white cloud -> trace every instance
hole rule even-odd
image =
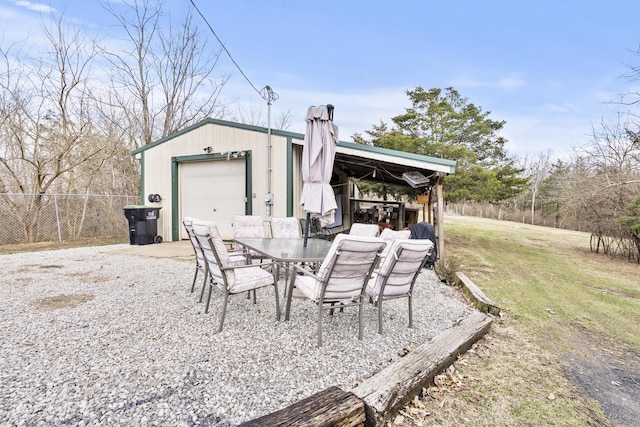
[[[495,86],[503,88],[509,88],[507,89],[522,87],[526,84],[525,80],[517,77],[508,77],[500,79],[496,82]]]
[[[285,107],[290,104],[294,120],[294,126],[291,130],[297,132],[304,132],[304,116],[309,105],[326,104],[331,103],[335,108],[334,121],[339,127],[340,140],[349,141],[354,133],[362,133],[366,130],[370,130],[381,121],[388,123],[392,117],[403,113],[405,108],[410,106],[410,101],[404,92],[406,88],[385,88],[359,92],[305,92],[284,90],[280,92],[280,103]]]
[[[560,104],[548,104],[544,105],[544,109],[545,109],[552,112],[561,113],[567,113],[572,112],[576,110],[576,106],[570,103],[564,103]]]
[[[304,133],[306,125],[304,119],[308,107],[312,105],[331,104],[335,106],[334,121],[339,128],[339,138],[343,141],[350,141],[353,134],[357,132],[362,134],[366,130],[370,130],[381,121],[389,123],[391,118],[404,112],[406,108],[410,106],[410,102],[405,92],[406,88],[402,87],[392,88],[381,88],[357,92],[303,91],[278,87],[274,85],[273,89],[280,98],[272,104],[272,117],[276,117],[281,112],[290,111],[292,118],[292,125],[288,130],[294,132]],[[256,108],[264,108],[264,113],[261,117],[267,117],[267,103],[259,97],[247,83],[236,75],[224,88],[223,95],[228,100],[236,100],[234,108],[249,111]]]
[[[10,9],[2,7],[0,7],[0,17],[5,18],[10,18],[15,16],[16,15],[14,11]]]
[[[19,0],[14,2],[16,6],[23,7],[29,10],[38,12],[47,13],[54,13],[56,10],[49,5],[42,3],[35,3],[28,1]]]
[[[512,89],[522,87],[526,85],[526,81],[520,77],[514,76],[508,76],[499,78],[492,80],[480,80],[466,76],[452,78],[452,86],[456,88],[493,88]]]
[[[509,152],[524,155],[551,150],[553,158],[567,158],[572,152],[574,147],[583,146],[589,142],[591,129],[591,121],[589,117],[574,115],[564,115],[560,117],[538,115],[534,116],[522,115],[503,115],[502,117],[506,120],[506,124],[501,133],[508,141],[507,146]]]

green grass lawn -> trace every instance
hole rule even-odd
[[[640,264],[589,252],[589,234],[530,225],[476,218],[449,216],[445,222],[445,242],[446,256],[454,256],[461,265],[460,269],[507,312],[519,318],[526,327],[542,340],[548,339],[549,335],[568,324],[576,325],[606,336],[636,351],[640,351],[640,282]]]
[[[490,332],[454,363],[452,380],[443,387],[435,387],[404,413],[402,422],[393,425],[455,427],[463,425],[489,426],[585,426],[610,427],[615,408],[610,405],[630,397],[621,386],[616,389],[624,394],[598,393],[598,389],[611,387],[605,374],[612,360],[623,363],[621,356],[631,357],[630,370],[637,364],[640,345],[640,265],[589,251],[590,234],[473,217],[445,216],[445,263],[464,273],[491,299],[501,306],[502,314],[495,319]],[[580,372],[582,383],[588,384],[587,390],[572,380],[569,372]],[[412,411],[426,416],[411,417]],[[592,360],[598,360],[598,365],[590,365]],[[637,374],[624,372],[632,378]]]

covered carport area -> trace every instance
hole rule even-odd
[[[343,142],[338,142],[336,149],[333,185],[337,186],[362,180],[371,182],[411,187],[418,190],[420,195],[417,203],[424,203],[426,216],[422,219],[431,223],[436,231],[439,255],[444,256],[444,240],[443,217],[444,211],[443,186],[444,180],[447,175],[455,172],[455,161],[359,144]],[[344,212],[350,213],[357,198],[349,192],[348,197],[343,194],[342,200]],[[352,223],[353,216],[349,216],[348,226]]]

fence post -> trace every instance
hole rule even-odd
[[[54,200],[54,204],[56,216],[57,230],[58,232],[59,242],[62,242],[61,235],[61,230],[59,216],[57,201],[56,194],[53,195]]]

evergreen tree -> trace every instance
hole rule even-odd
[[[412,105],[405,113],[392,118],[394,125],[390,130],[387,124],[381,123],[366,133],[370,136],[369,141],[358,134],[354,135],[354,142],[456,161],[456,172],[445,179],[445,200],[457,202],[470,201],[481,201],[496,203],[512,198],[524,190],[528,180],[519,177],[522,171],[514,165],[514,160],[508,156],[505,147],[507,140],[498,135],[506,122],[489,119],[490,112],[484,112],[459,94],[455,89],[450,87],[445,89],[434,88],[427,91],[420,87],[406,91]],[[389,193],[406,195],[412,198],[422,191],[377,184],[360,185],[362,191],[385,195]]]

